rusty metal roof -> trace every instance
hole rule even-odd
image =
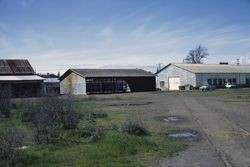
[[[97,77],[154,77],[156,76],[152,73],[141,69],[70,69],[64,73],[59,79],[62,80],[68,75],[72,72],[73,72],[81,76],[86,78]]]
[[[4,73],[7,74],[12,74],[12,71],[9,65],[6,60],[0,60],[0,74]]]
[[[35,73],[33,69],[28,60],[22,59],[1,59],[0,62],[0,75],[3,74],[7,75],[12,74],[12,75],[21,74],[33,74]]]

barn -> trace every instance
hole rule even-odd
[[[130,92],[136,92],[155,91],[156,87],[156,83],[155,76],[153,73],[145,71],[141,69],[69,69],[59,78],[60,82],[60,93],[63,94],[84,94],[82,95],[91,94],[117,93]]]
[[[165,90],[179,90],[180,86],[191,85],[194,87],[199,87],[203,85],[213,85],[217,87],[224,87],[226,83],[230,83],[235,85],[249,87],[250,85],[250,66],[244,65],[238,65],[220,64],[216,65],[204,64],[198,64],[170,63],[156,73],[156,85],[158,89]]]
[[[28,60],[18,59],[19,60],[9,59],[1,59],[0,62],[0,93],[1,95],[6,94],[3,96],[18,97],[32,97],[41,95],[43,92],[43,78],[36,75],[34,70],[30,64]]]

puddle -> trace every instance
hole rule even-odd
[[[148,105],[154,103],[152,102],[140,102],[138,103],[131,103],[117,104],[113,104],[110,106],[135,106]]]
[[[182,118],[178,116],[169,116],[167,117],[163,117],[162,120],[164,122],[170,123],[173,122],[180,122],[178,121],[182,120]]]
[[[165,123],[177,123],[184,120],[183,119],[181,116],[159,116],[161,117],[156,117],[157,120]]]
[[[169,138],[174,139],[180,140],[191,141],[198,140],[200,138],[200,134],[198,132],[192,131],[180,131],[176,132],[170,133],[168,135]]]

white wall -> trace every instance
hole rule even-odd
[[[171,77],[179,76],[180,78],[180,85],[182,86],[188,84],[193,85],[191,86],[196,86],[196,78],[195,74],[188,71],[182,69],[171,64],[171,65],[159,73],[157,74],[156,81],[156,87],[162,90],[168,90],[168,78]],[[160,81],[164,81],[165,82],[165,86],[164,87],[160,87]]]
[[[75,95],[79,94],[79,95],[81,94],[86,95],[86,82],[85,78],[82,77],[74,73],[72,73],[69,75],[60,82],[60,94],[75,94]]]

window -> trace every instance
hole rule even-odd
[[[236,79],[234,79],[236,78],[232,79],[232,84],[236,85]]]
[[[246,81],[246,85],[249,86],[250,86],[250,78],[247,78]]]
[[[164,81],[160,81],[160,87],[165,87],[165,82]]]
[[[223,79],[218,79],[218,85],[221,86],[223,85],[222,80]]]
[[[209,85],[212,85],[212,81],[213,80],[209,79],[207,81]]]
[[[232,83],[232,79],[228,79],[228,83],[232,84],[230,83]]]
[[[217,84],[217,79],[213,79],[213,84],[211,84],[216,86]]]

